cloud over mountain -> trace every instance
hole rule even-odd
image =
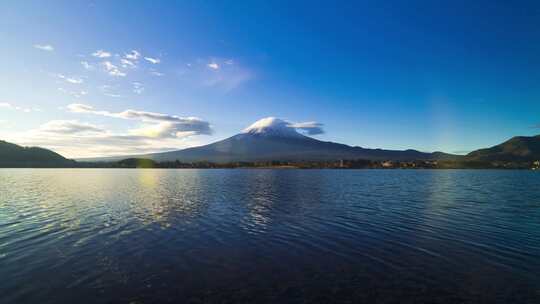
[[[297,131],[301,131],[309,135],[318,135],[324,133],[322,128],[323,124],[314,121],[308,122],[291,122],[281,119],[274,117],[267,117],[257,121],[251,125],[242,132],[247,133],[253,133],[262,134],[269,133],[273,134],[294,135]]]
[[[309,135],[316,135],[323,134],[324,130],[322,129],[323,125],[324,124],[312,121],[311,122],[307,122],[295,123],[289,124],[290,127],[299,130],[304,131]]]

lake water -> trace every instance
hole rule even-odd
[[[280,303],[359,303],[540,303],[540,173],[529,171],[437,170],[139,170],[102,169],[2,169],[0,173],[0,303]]]

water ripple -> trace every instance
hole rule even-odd
[[[540,176],[529,171],[407,170],[105,170],[95,169],[24,170],[2,169],[0,175],[0,288],[5,303],[80,303],[233,302],[400,302],[405,303],[438,302],[540,303]]]

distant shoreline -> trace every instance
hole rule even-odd
[[[279,170],[296,169],[308,170],[313,169],[360,170],[439,170],[457,169],[524,170],[540,170],[540,162],[536,161],[515,162],[501,161],[486,162],[474,161],[383,161],[357,160],[321,161],[290,162],[284,161],[260,162],[245,162],[217,163],[205,162],[183,163],[178,161],[174,162],[158,162],[148,159],[137,159],[133,158],[123,160],[116,162],[74,162],[67,164],[56,165],[52,164],[21,163],[17,164],[0,164],[0,168],[7,169],[27,168],[40,169],[64,168],[81,169],[90,169],[94,168],[109,169],[275,169]]]

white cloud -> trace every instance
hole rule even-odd
[[[150,73],[151,75],[161,77],[159,76],[164,76],[164,74],[160,72],[156,71],[151,71]]]
[[[141,130],[141,135],[137,135],[135,131],[121,132],[114,132],[94,125],[73,120],[57,120],[55,121],[50,121],[34,129],[22,132],[6,132],[6,128],[0,129],[0,137],[12,142],[27,146],[38,146],[51,149],[67,157],[73,158],[124,155],[134,155],[154,152],[169,151],[184,148],[195,145],[200,144],[194,137],[185,136],[181,137],[167,138],[145,136]]]
[[[57,74],[57,77],[66,81],[67,82],[74,84],[82,84],[84,82],[83,79],[79,78],[72,77],[68,77],[61,74]]]
[[[113,131],[100,126],[76,120],[53,120],[43,124],[37,128],[22,132],[7,132],[7,128],[0,128],[0,138],[23,145],[39,146],[51,149],[67,157],[73,158],[124,155],[135,155],[153,152],[170,151],[200,144],[193,135],[210,134],[211,130],[209,123],[194,117],[180,117],[173,115],[143,111],[127,110],[120,112],[113,112],[97,110],[91,106],[83,104],[71,104],[66,107],[71,112],[76,113],[97,115],[140,122],[139,126],[121,131]],[[9,103],[1,102],[0,107],[14,107]]]
[[[108,93],[104,93],[105,96],[116,98],[120,98],[124,97],[124,96],[120,94]]]
[[[100,58],[107,58],[111,57],[111,53],[106,51],[100,50],[95,51],[97,52],[92,53],[92,56]]]
[[[209,67],[209,68],[214,70],[218,70],[220,67],[216,62],[212,62],[208,64],[207,63],[207,67]]]
[[[47,51],[49,52],[54,51],[54,47],[51,45],[46,44],[42,45],[38,44],[34,44],[36,45],[33,45],[33,47],[40,50]]]
[[[110,71],[111,70],[116,69],[118,68],[109,61],[106,61],[102,63],[106,69],[106,70]]]
[[[138,66],[133,62],[129,60],[122,58],[121,60],[121,64],[123,68],[134,68]]]
[[[151,112],[133,110],[129,109],[121,112],[116,113],[107,111],[96,110],[91,106],[83,104],[71,104],[67,106],[68,110],[75,113],[85,113],[110,117],[140,121],[145,124],[142,128],[136,129],[135,133],[139,135],[144,133],[148,134],[159,137],[179,137],[187,135],[211,134],[212,131],[209,123],[196,117],[181,117],[173,115]],[[160,130],[158,133],[156,130]]]
[[[288,126],[295,129],[306,132],[309,135],[315,135],[324,134],[323,125],[324,124],[312,121],[311,121],[309,122],[291,123],[290,122]]]
[[[94,112],[94,108],[91,106],[83,104],[69,104],[67,107],[68,110],[75,113],[79,113]]]
[[[146,57],[143,58],[153,64],[157,64],[161,62],[160,59],[156,58]]]
[[[136,51],[137,50],[132,50],[130,53],[126,54],[125,53],[125,58],[131,60],[138,60],[141,55],[140,52]]]
[[[59,91],[66,94],[70,95],[76,98],[80,98],[88,94],[88,92],[83,90],[77,91],[68,90],[61,87],[59,87],[58,90]]]
[[[130,134],[152,138],[168,138],[183,137],[201,134],[204,134],[198,131],[192,130],[193,131],[188,131],[181,127],[176,123],[167,122],[163,122],[156,124],[146,125],[140,128],[136,129],[130,130]]]
[[[119,77],[123,77],[127,75],[126,73],[119,70],[118,67],[113,64],[109,61],[105,61],[101,63],[105,68],[109,75]]]
[[[86,61],[81,61],[81,65],[87,70],[93,70],[94,68],[95,67]]]
[[[137,94],[142,94],[144,90],[143,84],[139,82],[135,82],[131,83],[133,84],[133,92]]]
[[[29,108],[17,106],[7,102],[0,102],[0,108],[3,108],[11,110],[19,111],[27,113],[32,112],[37,112],[41,111],[40,109],[36,108]]]
[[[208,122],[192,117],[180,117],[172,115],[142,111],[126,110],[119,113],[96,110],[91,106],[83,104],[69,104],[66,109],[75,113],[99,115],[116,118],[137,121],[141,123],[138,127],[120,131],[113,131],[100,126],[75,120],[52,120],[34,129],[22,132],[7,132],[6,128],[0,130],[0,138],[23,145],[39,146],[51,149],[67,157],[73,158],[124,155],[134,155],[155,152],[175,150],[201,144],[193,135],[210,134],[211,130]]]
[[[40,126],[38,130],[45,133],[68,134],[96,133],[103,133],[106,131],[101,128],[91,124],[86,123],[82,123],[75,120],[52,120]]]
[[[98,87],[98,88],[103,95],[105,96],[117,98],[123,97],[123,95],[122,95],[117,92],[118,87],[116,84],[115,86],[109,85],[102,85]]]
[[[185,68],[178,70],[177,75],[181,77],[183,81],[187,82],[187,85],[200,85],[217,88],[222,90],[229,91],[237,88],[255,77],[254,73],[240,64],[236,60],[230,59],[209,58],[209,60],[199,59],[194,63],[191,63]]]
[[[281,132],[285,131],[286,132],[292,131],[291,129],[298,131],[302,131],[310,135],[317,135],[325,133],[322,128],[323,125],[324,124],[312,121],[308,122],[302,122],[296,123],[274,117],[267,117],[257,121],[244,130],[243,132],[248,133],[258,133],[262,132],[267,129],[273,130]]]

